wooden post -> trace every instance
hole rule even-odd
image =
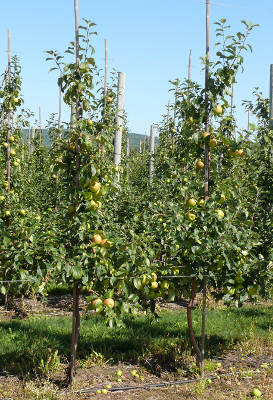
[[[154,157],[155,139],[155,129],[154,125],[151,125],[150,132],[150,154],[149,171],[149,178],[150,186],[152,186],[153,177],[154,171]]]
[[[142,154],[142,142],[140,139],[139,144],[139,154]]]
[[[271,64],[270,67],[270,92],[269,97],[270,101],[269,116],[269,128],[272,129],[273,129],[273,64]]]
[[[41,107],[39,107],[39,119],[40,133],[40,147],[42,143],[42,133],[41,118]]]
[[[117,104],[116,123],[118,127],[116,133],[115,132],[114,147],[114,164],[119,165],[121,161],[121,156],[122,134],[123,117],[124,111],[124,100],[125,84],[125,80],[126,74],[120,72],[118,75],[118,89]]]

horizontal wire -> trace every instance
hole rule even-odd
[[[234,8],[245,9],[249,10],[256,11],[264,12],[273,13],[273,11],[269,10],[259,9],[252,8],[241,6],[232,5],[219,3],[210,3],[210,5],[214,5],[223,6]],[[194,0],[190,0],[188,1],[199,3],[206,4],[206,1]]]

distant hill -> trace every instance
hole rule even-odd
[[[141,141],[143,142],[145,138],[145,135],[134,133],[129,133],[129,137],[130,145],[131,148],[135,149],[139,147],[139,142]],[[47,130],[43,128],[42,132],[44,144],[45,146],[50,147],[50,138]],[[27,141],[29,133],[29,130],[27,129],[23,129],[23,136],[26,141]],[[156,147],[159,143],[159,141],[158,137],[155,137],[155,145]],[[149,143],[149,136],[147,136],[146,139]]]
[[[130,147],[135,149],[139,147],[139,142],[141,141],[143,142],[145,138],[145,135],[134,133],[129,133],[129,135]],[[155,145],[156,147],[159,143],[159,141],[158,137],[155,137]],[[146,140],[148,141],[149,144],[149,136],[146,136]]]

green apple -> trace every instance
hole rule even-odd
[[[71,213],[75,213],[76,209],[75,204],[70,204],[68,207],[68,212]]]
[[[152,281],[155,281],[153,282],[157,281],[157,275],[153,272],[151,275]]]
[[[149,281],[146,275],[142,275],[144,276],[141,276],[141,282],[142,286],[146,285]]]
[[[5,213],[5,214],[7,217],[11,215],[10,211],[8,209]]]
[[[225,215],[223,211],[219,209],[220,210],[216,210],[216,212],[220,218],[224,218]]]
[[[244,279],[241,274],[237,274],[235,277],[235,279],[236,283],[240,283],[239,284],[245,281],[244,280]]]
[[[254,388],[252,392],[252,395],[255,397],[261,397],[262,394],[260,390],[256,388]]]
[[[190,221],[194,221],[196,217],[197,216],[193,213],[190,212],[186,213],[186,219]]]
[[[192,207],[196,206],[196,202],[195,199],[191,198],[192,199],[188,199],[186,203],[187,208],[188,207]]]
[[[117,370],[116,374],[117,376],[121,376],[122,375],[122,371],[121,370]]]
[[[20,212],[20,213],[23,217],[26,213],[25,209],[21,209]]]
[[[10,155],[14,156],[16,153],[14,149],[11,149],[10,151]]]
[[[4,201],[5,200],[5,196],[1,195],[0,197],[0,201]]]
[[[169,286],[169,282],[166,280],[165,280],[161,283],[160,287],[161,285],[162,290],[168,290]]]
[[[93,192],[98,192],[100,190],[101,186],[102,185],[98,182],[92,181],[94,182],[89,183],[89,189]]]
[[[4,142],[3,145],[3,147],[7,148],[8,147],[8,143],[6,142]]]
[[[247,292],[249,296],[252,296],[257,294],[259,286],[256,284],[254,285],[249,285],[247,288]]]
[[[157,289],[158,285],[158,282],[155,281],[151,282],[151,286],[150,284],[151,289],[155,290],[153,289]]]
[[[155,298],[156,294],[154,290],[150,290],[149,293],[149,297],[151,300]]]
[[[223,194],[221,194],[221,196],[218,202],[218,203],[223,204],[225,201],[225,195]]]
[[[244,286],[241,284],[237,284],[235,288],[235,291],[236,293],[242,289],[244,289]]]

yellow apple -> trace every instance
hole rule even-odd
[[[209,147],[212,148],[216,147],[218,142],[217,141],[214,137],[213,139],[210,139],[208,143]]]
[[[104,300],[104,305],[109,307],[112,308],[114,307],[115,303],[113,299],[112,298],[108,298]]]
[[[217,114],[222,114],[223,111],[222,106],[221,106],[218,104],[215,111]]]
[[[200,160],[198,161],[197,161],[196,165],[198,169],[203,169],[204,167],[204,163]]]
[[[99,244],[101,243],[102,239],[100,235],[98,234],[94,234],[92,240],[94,243]]]

